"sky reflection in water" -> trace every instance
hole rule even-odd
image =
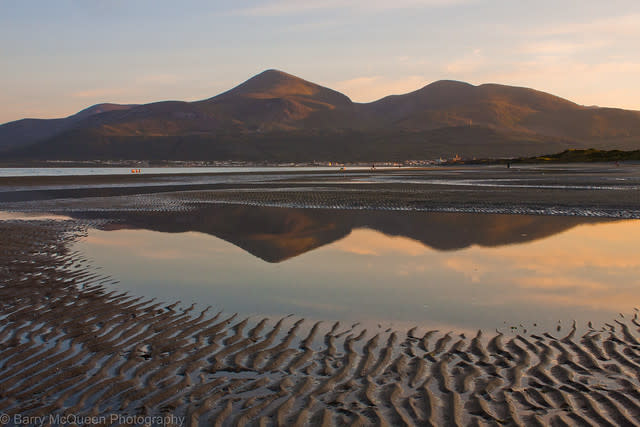
[[[441,328],[503,330],[513,326],[530,331],[555,330],[559,320],[565,331],[574,318],[582,329],[590,319],[597,325],[612,321],[621,312],[629,316],[640,303],[640,221],[606,221],[501,215],[446,214],[419,214],[388,213],[386,218],[351,220],[348,227],[333,218],[308,217],[304,210],[272,210],[269,215],[288,212],[284,228],[275,227],[272,221],[266,229],[243,228],[241,219],[223,231],[206,228],[210,234],[190,231],[169,233],[139,229],[94,230],[76,246],[106,273],[121,282],[115,286],[132,293],[170,302],[180,300],[187,305],[192,302],[233,313],[280,316],[289,314],[316,319],[375,322],[385,324]],[[419,228],[416,222],[424,221],[423,233],[435,237],[434,224],[441,233],[439,238],[431,241],[417,230],[418,240],[407,237]],[[442,246],[447,234],[457,243],[447,250],[432,248]],[[389,223],[411,225],[400,232]],[[129,227],[136,227],[134,219],[129,218]],[[372,228],[384,229],[394,237]],[[275,254],[269,258],[270,247]],[[230,241],[252,252],[255,256]]]

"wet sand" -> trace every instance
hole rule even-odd
[[[362,326],[325,322],[315,323],[295,317],[279,319],[243,319],[231,313],[204,311],[134,297],[108,290],[111,279],[100,274],[99,268],[69,249],[72,242],[85,236],[88,227],[103,226],[103,220],[14,219],[0,221],[0,319],[0,413],[30,417],[65,414],[77,417],[105,415],[173,415],[193,425],[636,425],[640,417],[640,322],[637,315],[616,318],[579,335],[573,330],[514,336],[493,331],[479,331],[475,334],[430,330],[427,324],[400,331],[365,330]],[[427,209],[468,207],[476,210],[517,205],[547,209],[547,213],[578,215],[618,215],[622,211],[635,215],[639,207],[637,190],[567,190],[560,202],[545,190],[533,196],[527,189],[472,189],[455,199],[459,185],[422,187],[420,192],[404,185],[385,183],[390,193],[359,190],[293,191],[271,185],[272,191],[200,188],[192,192],[104,195],[71,194],[62,199],[39,189],[19,202],[7,195],[0,209],[59,212],[127,210],[144,211],[181,210],[187,214],[193,203],[315,204],[333,208],[358,207],[380,209],[408,206],[418,193]]]
[[[192,203],[228,203],[260,206],[453,212],[503,213],[626,218],[640,218],[640,165],[630,164],[619,167],[608,165],[575,165],[546,167],[530,166],[509,169],[497,166],[383,170],[379,171],[313,172],[165,175],[0,178],[0,210],[14,210],[55,211],[91,209],[136,209],[150,204],[157,205],[161,199],[166,210]],[[74,203],[81,198],[82,204]]]

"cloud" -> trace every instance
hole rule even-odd
[[[395,237],[386,235],[380,232],[368,229],[355,229],[348,237],[333,244],[332,247],[337,250],[358,255],[368,255],[379,256],[394,253],[412,256],[422,255],[431,251],[420,242],[404,237]]]
[[[156,84],[174,84],[182,80],[179,76],[172,74],[165,74],[159,73],[161,74],[149,74],[141,76],[137,79],[139,83]]]
[[[93,88],[95,89],[90,89],[78,91],[71,94],[72,97],[77,98],[101,98],[106,97],[123,95],[128,93],[128,90],[124,88]]]
[[[335,82],[329,86],[347,95],[356,102],[370,102],[392,94],[402,94],[414,91],[430,83],[424,76],[415,75],[411,75],[395,79],[382,76],[363,76],[347,80]]]
[[[442,70],[464,80],[481,83],[492,82],[531,87],[558,95],[585,105],[600,105],[640,110],[640,87],[636,84],[640,61],[634,49],[640,36],[640,13],[613,16],[604,16],[586,21],[564,19],[560,22],[550,19],[548,23],[531,27],[513,24],[501,27],[500,31],[508,36],[507,42],[484,46],[479,55],[468,53],[447,61]]]
[[[151,260],[163,260],[180,262],[208,259],[212,253],[227,253],[232,252],[243,253],[242,249],[232,245],[227,244],[212,236],[195,232],[188,232],[171,235],[153,231],[133,229],[123,229],[112,231],[92,230],[82,242],[94,250],[109,250],[118,257],[135,247],[135,253],[126,255],[129,261],[143,258]],[[219,241],[222,245],[216,245]]]
[[[286,25],[279,28],[283,32],[296,32],[305,33],[309,31],[327,30],[334,27],[341,25],[340,20],[336,19],[329,20],[321,20],[309,22],[297,22]]]
[[[276,0],[257,6],[237,10],[233,12],[234,14],[254,16],[271,16],[292,15],[321,10],[332,10],[345,9],[355,11],[360,13],[365,12],[378,12],[397,9],[409,9],[431,7],[443,7],[471,2],[476,0],[398,0],[394,1],[382,0],[309,0],[305,1],[291,0]]]
[[[131,82],[122,86],[118,87],[91,88],[74,92],[71,95],[71,97],[78,98],[107,98],[111,97],[136,96],[141,97],[144,93],[144,88],[153,88],[159,86],[164,86],[177,84],[184,80],[180,75],[158,73],[156,74],[145,74],[133,77]]]
[[[522,277],[517,279],[513,285],[526,289],[547,290],[555,291],[551,295],[556,295],[561,292],[574,292],[583,293],[595,291],[611,291],[611,287],[606,284],[592,280],[587,279],[584,277],[580,277],[568,275],[563,277],[541,275],[533,277]]]
[[[583,37],[602,37],[603,35],[616,36],[614,37],[636,35],[640,34],[640,14],[631,14],[619,16],[603,18],[587,22],[576,22],[544,27],[533,31],[532,34],[540,36],[553,36],[576,35]]]
[[[473,283],[479,283],[482,277],[491,271],[491,267],[489,267],[488,263],[481,263],[476,260],[469,257],[451,257],[443,261],[444,266],[447,268],[460,273],[467,278]]]
[[[629,50],[628,47],[635,46],[640,35],[640,14],[634,14],[612,17],[607,17],[587,22],[569,22],[544,26],[529,31],[518,28],[511,28],[510,32],[514,37],[527,39],[524,43],[515,44],[512,48],[512,53],[518,55],[527,55],[532,57],[567,56],[581,54],[593,63],[615,59],[620,60],[636,60],[636,54],[629,55],[629,51],[635,53],[633,49]],[[617,58],[611,57],[615,53],[619,54]]]
[[[448,73],[456,75],[459,74],[475,73],[476,72],[487,64],[488,60],[483,54],[481,49],[474,49],[474,50],[448,63],[445,68]]]
[[[567,55],[602,47],[607,44],[601,40],[595,40],[591,42],[579,42],[553,41],[547,41],[531,43],[519,47],[518,51],[525,54],[544,55]]]

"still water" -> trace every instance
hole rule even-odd
[[[400,328],[415,326],[456,330],[549,331],[567,331],[574,319],[583,330],[590,320],[596,326],[612,321],[621,313],[633,316],[635,307],[640,307],[640,220],[616,221],[584,218],[446,213],[415,213],[288,209],[233,206],[214,206],[188,213],[126,214],[103,230],[93,230],[76,246],[102,272],[121,282],[113,286],[131,293],[170,302],[181,300],[184,306],[195,302],[202,308],[208,305],[231,314],[278,316],[292,314],[310,319],[356,321]]]

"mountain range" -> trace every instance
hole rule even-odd
[[[66,118],[56,119],[25,119],[0,125],[0,160],[88,160],[92,159],[289,161],[365,161],[427,159],[457,155],[468,158],[528,156],[564,150],[568,148],[640,149],[640,111],[582,106],[550,94],[526,88],[492,84],[475,85],[449,80],[437,81],[411,93],[386,97],[371,103],[354,103],[344,94],[277,70],[267,70],[228,91],[214,97],[194,102],[168,101],[139,105],[99,104]]]

